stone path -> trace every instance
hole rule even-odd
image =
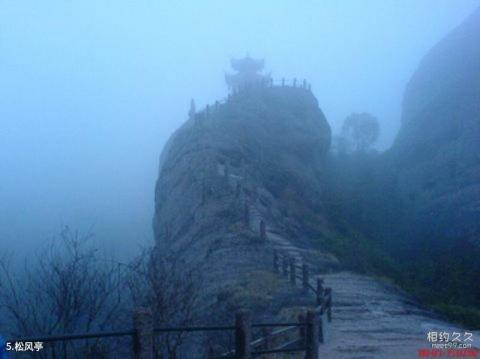
[[[268,222],[266,225],[267,240],[272,246],[274,248],[278,250],[282,253],[286,253],[290,256],[295,258],[297,264],[302,264],[302,258],[301,251],[297,248],[286,238],[278,234],[278,230],[270,224]],[[260,226],[260,222],[263,217],[260,212],[255,205],[250,205],[249,208],[249,226],[252,231],[258,233]]]
[[[472,346],[480,349],[480,332],[473,332],[454,324],[448,323],[410,299],[397,289],[377,279],[347,271],[330,274],[319,275],[324,279],[324,286],[332,288],[333,318],[331,323],[325,323],[325,343],[320,346],[320,359],[385,359],[389,358],[402,359],[420,358],[419,349],[433,349],[427,338],[428,332],[446,332],[450,334],[457,332],[463,336],[465,332],[472,332],[473,338]],[[302,264],[302,251],[296,247],[286,238],[281,235],[274,226],[266,223],[267,239],[273,247],[296,258],[298,264]],[[250,225],[251,230],[258,232],[262,215],[255,205],[250,205]],[[480,350],[478,355],[480,359]]]
[[[333,304],[333,321],[326,325],[327,339],[320,349],[320,358],[356,359],[399,358],[420,358],[418,349],[431,349],[431,345],[427,340],[427,333],[431,331],[452,333],[459,332],[463,335],[466,330],[458,326],[442,321],[427,310],[423,309],[393,288],[373,278],[348,272],[322,275],[325,286],[332,288]],[[479,347],[480,332],[473,333],[474,346]]]

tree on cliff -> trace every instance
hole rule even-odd
[[[353,151],[360,152],[365,152],[376,142],[379,136],[380,130],[379,124],[377,118],[368,113],[353,113],[344,120],[341,133],[341,142],[339,142],[339,152],[349,152]]]

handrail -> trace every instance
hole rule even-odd
[[[292,331],[292,329],[296,329],[297,327],[296,327],[293,326],[282,329],[280,329],[276,331],[269,333],[268,336],[268,338],[273,338],[282,334]],[[267,336],[263,336],[251,342],[250,345],[253,347],[258,345],[261,344],[266,341],[267,337]]]
[[[305,351],[309,358],[318,358],[318,345],[323,342],[323,323],[318,320],[318,316],[326,315],[329,323],[332,318],[332,295],[331,288],[323,288],[323,279],[317,278],[317,289],[309,283],[309,271],[306,264],[299,266],[295,265],[293,260],[290,260],[290,280],[292,284],[298,283],[293,278],[300,278],[304,289],[312,291],[316,296],[316,307],[312,310],[307,311],[307,316],[299,316],[299,322],[251,323],[246,314],[237,312],[235,325],[200,326],[180,327],[151,327],[153,317],[151,311],[139,309],[138,313],[142,313],[147,321],[141,321],[134,319],[134,328],[128,330],[104,332],[75,333],[63,335],[50,335],[34,337],[26,337],[9,340],[6,342],[50,342],[102,338],[126,336],[133,336],[137,347],[142,342],[136,335],[152,335],[173,332],[235,331],[235,349],[226,352],[215,358],[227,358],[237,354],[243,350],[253,355],[257,355]],[[288,341],[275,348],[269,348],[269,341],[294,330],[298,330],[299,338]],[[251,341],[245,341],[240,338],[251,338],[251,331],[255,328],[279,328]],[[293,258],[275,252],[274,263],[275,272],[280,273],[279,258]],[[137,348],[140,352],[151,353],[152,348],[142,346]],[[302,268],[302,275],[295,274],[295,268]],[[262,349],[258,348],[262,343],[266,343]],[[291,347],[299,343],[304,345]],[[251,350],[256,347],[259,350]]]
[[[279,80],[270,79],[270,80],[254,82],[248,85],[239,87],[235,89],[229,94],[227,98],[215,101],[213,105],[208,104],[206,107],[195,114],[196,115],[207,112],[207,116],[210,108],[218,107],[218,105],[225,104],[233,97],[239,94],[243,93],[247,90],[254,88],[272,88],[276,87],[283,88],[289,87],[290,88],[296,88],[311,91],[311,84],[306,81],[306,79],[301,80],[296,78],[288,79],[283,78]]]
[[[76,333],[61,335],[54,335],[34,337],[26,337],[10,339],[6,341],[13,342],[44,342],[61,341],[76,340],[109,337],[115,337],[132,335],[136,335],[136,330],[132,329],[132,330],[121,331],[101,332]],[[207,331],[219,331],[234,330],[235,326],[196,326],[192,327],[161,327],[152,329],[154,333],[175,332],[184,332]]]
[[[283,344],[283,345],[280,346],[276,349],[284,349],[292,345],[296,344],[300,342],[302,342],[302,338],[298,339],[296,339]]]
[[[310,283],[307,283],[308,288],[310,288],[316,295],[317,293],[317,289],[313,287]]]
[[[304,351],[308,348],[306,347],[297,347],[293,348],[281,348],[265,350],[256,351],[252,351],[252,354],[255,355],[269,354],[278,353],[282,353],[295,352]]]
[[[253,328],[270,327],[294,327],[303,326],[304,324],[305,323],[291,322],[286,322],[282,323],[255,323],[251,325]]]
[[[125,331],[99,332],[80,333],[78,334],[54,335],[34,337],[25,337],[10,339],[6,340],[6,342],[42,342],[65,341],[74,340],[87,339],[107,337],[114,337],[134,335],[137,332],[134,330],[129,330]]]

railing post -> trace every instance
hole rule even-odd
[[[309,286],[309,272],[307,264],[303,263],[305,264],[302,264],[302,286],[304,291],[307,292],[308,292]]]
[[[331,322],[332,320],[332,293],[331,288],[325,288],[325,293],[327,300],[327,314],[328,322]]]
[[[315,311],[309,310],[306,317],[306,352],[305,359],[319,359],[318,329],[318,324],[317,315]]]
[[[241,190],[241,186],[239,182],[236,183],[235,194],[235,198],[239,198],[240,196]]]
[[[206,358],[211,359],[215,357],[215,353],[213,347],[211,343],[208,343],[206,353]]]
[[[282,271],[284,276],[288,276],[288,260],[285,254],[283,254],[282,257]]]
[[[324,334],[323,329],[324,331],[323,324],[323,313],[319,312],[318,312],[317,316],[318,320],[318,339],[320,344],[323,344],[324,342]]]
[[[151,309],[147,308],[139,308],[133,312],[133,322],[135,330],[133,352],[134,350],[134,359],[154,359],[154,344],[153,321],[153,315]]]
[[[293,285],[297,284],[296,283],[296,274],[295,259],[294,257],[290,257],[289,261],[290,267],[290,283]]]
[[[236,313],[235,318],[235,359],[251,359],[251,350],[250,346],[251,338],[251,313],[245,310],[241,310]]]
[[[201,196],[201,204],[204,205],[205,203],[206,195],[206,191],[205,180],[203,177],[202,182],[202,186],[201,191],[202,189]]]
[[[323,286],[323,279],[319,278],[317,278],[316,293],[316,305],[318,306],[322,305],[323,301],[323,291],[324,293]]]
[[[260,237],[261,241],[265,241],[266,239],[266,226],[264,220],[261,220],[260,223]]]
[[[299,328],[299,335],[302,346],[306,344],[306,334],[305,319],[305,315],[301,314],[299,314],[298,317],[298,322],[304,325],[300,325]]]
[[[264,339],[263,345],[263,349],[266,350],[270,349],[271,347],[271,330],[268,328],[262,328],[262,335]]]
[[[274,253],[274,257],[273,262],[274,271],[276,274],[280,274],[279,256],[277,251],[275,249]]]

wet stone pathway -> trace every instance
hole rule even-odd
[[[322,275],[325,287],[331,287],[333,295],[333,321],[326,326],[326,343],[320,347],[320,358],[357,359],[420,358],[419,349],[431,349],[431,344],[427,340],[427,333],[431,331],[452,333],[453,332],[472,332],[450,323],[444,321],[428,310],[424,309],[390,286],[373,278],[349,272],[341,272]],[[473,346],[479,347],[480,332],[473,332]]]

